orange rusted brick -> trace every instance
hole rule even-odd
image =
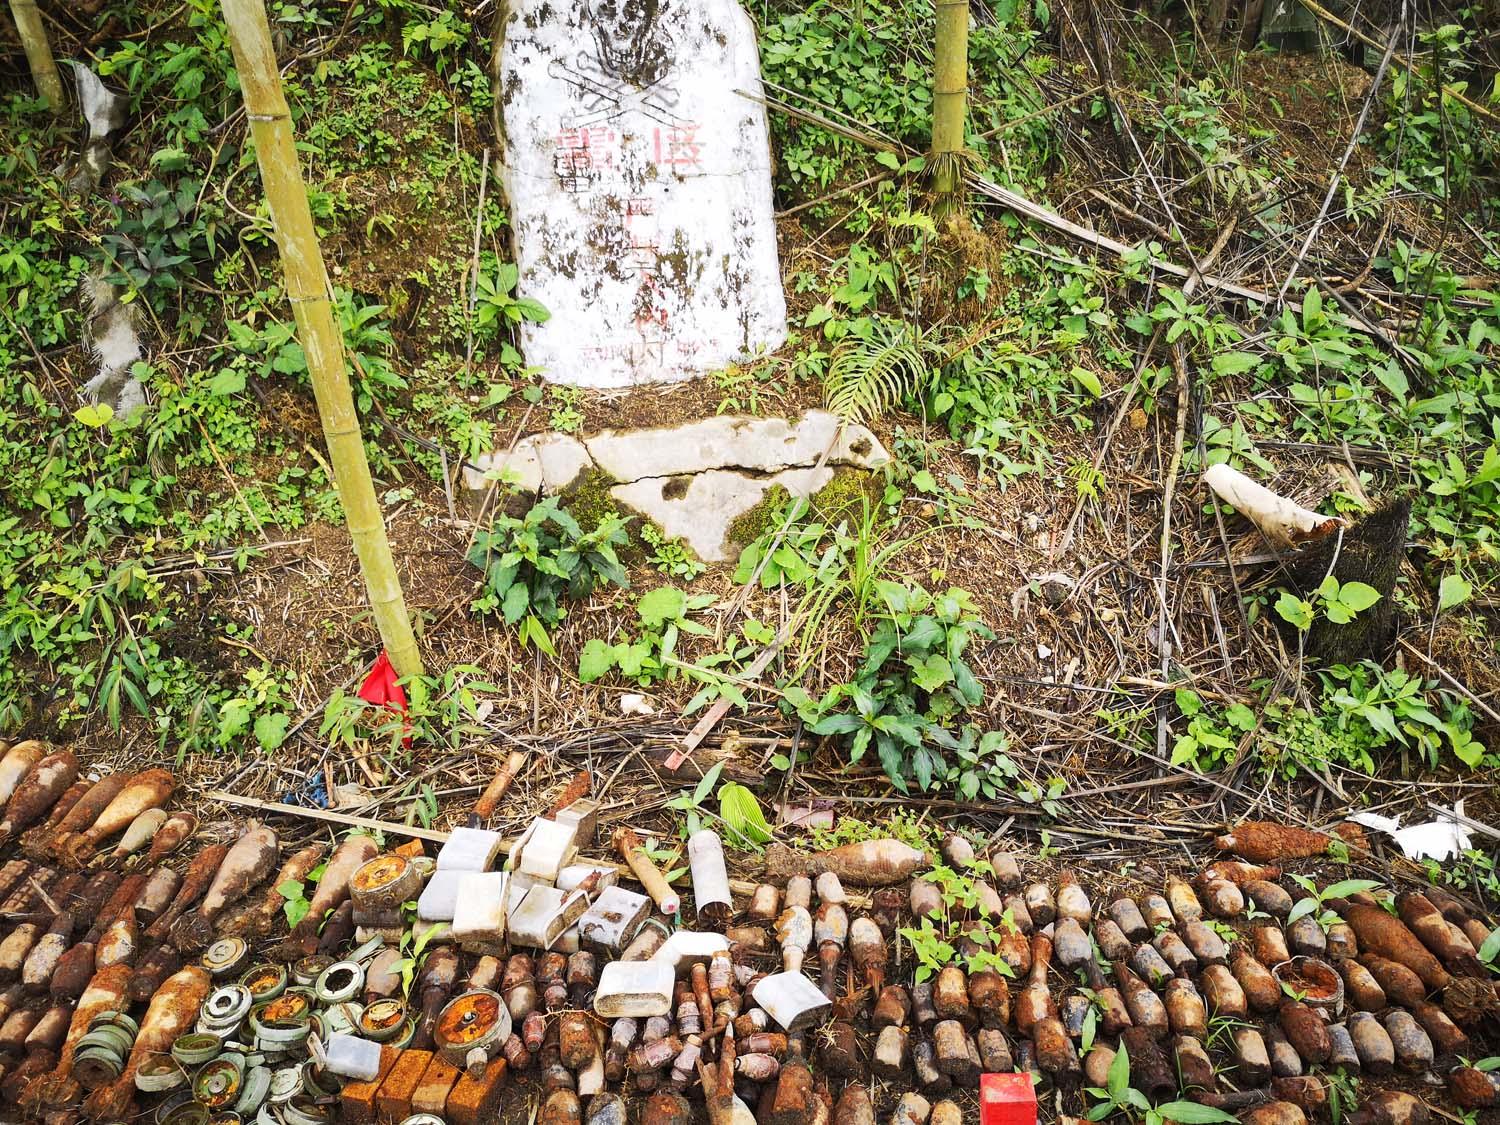
[[[375,1103],[377,1091],[403,1053],[400,1049],[382,1045],[379,1071],[374,1081],[349,1083],[343,1087],[340,1097],[340,1125],[370,1125],[375,1119]]]
[[[401,1052],[400,1057],[381,1084],[376,1095],[375,1106],[377,1120],[385,1125],[394,1125],[411,1115],[411,1105],[412,1095],[432,1060],[432,1052],[408,1049]]]
[[[421,840],[413,839],[394,848],[394,853],[410,858],[422,858],[425,853],[424,846]]]
[[[446,1119],[449,1125],[482,1125],[497,1118],[499,1105],[506,1082],[507,1062],[502,1058],[496,1058],[489,1063],[483,1075],[475,1081],[466,1074],[459,1078],[449,1095],[446,1105]]]
[[[440,1117],[444,1117],[447,1098],[462,1072],[435,1054],[412,1096],[411,1104],[412,1114],[427,1113]]]

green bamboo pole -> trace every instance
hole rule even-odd
[[[940,200],[951,203],[962,188],[967,89],[967,43],[969,16],[969,0],[935,0],[936,28],[932,139],[930,159],[933,187]]]
[[[263,0],[221,0],[262,179],[270,209],[299,340],[304,350],[335,479],[380,636],[396,672],[403,677],[422,674],[422,665],[371,478],[345,364],[342,338],[333,316],[328,279],[311,216],[294,142],[289,110],[283,94]]]
[[[55,114],[62,112],[65,103],[62,83],[35,0],[10,0],[11,13],[18,30],[37,92],[48,101],[49,109]]]

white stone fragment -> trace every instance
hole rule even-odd
[[[500,851],[503,839],[498,832],[460,827],[454,829],[440,850],[437,859],[437,870],[489,871]]]
[[[594,1009],[601,1018],[611,1019],[627,1016],[641,1018],[667,1014],[671,1008],[675,976],[670,965],[654,961],[636,962],[613,961],[604,965],[595,994]]]
[[[463,943],[495,943],[503,940],[505,932],[505,916],[504,907],[506,874],[497,872],[467,872],[460,881],[452,926],[453,940]]]
[[[671,934],[666,941],[652,956],[651,961],[671,966],[677,974],[687,973],[694,962],[709,960],[715,953],[729,951],[728,939],[720,933],[679,930]]]
[[[331,1073],[353,1081],[369,1082],[378,1077],[382,1050],[381,1045],[377,1042],[349,1034],[336,1033],[329,1036],[323,1050],[325,1058],[322,1068]]]
[[[588,905],[586,897],[579,892],[567,893],[549,885],[539,883],[530,889],[517,907],[513,909],[508,920],[508,937],[511,945],[547,949],[582,916]]]
[[[560,889],[567,891],[574,890],[593,874],[598,873],[598,878],[594,885],[596,893],[616,885],[619,877],[619,870],[612,866],[591,864],[586,862],[569,864],[560,871],[555,885]]]
[[[518,872],[550,884],[555,883],[559,872],[576,850],[574,842],[577,825],[539,818],[532,823],[519,847],[519,856],[512,852],[511,863]]]
[[[522,343],[527,362],[541,367],[550,381],[608,388],[688,378],[778,347],[786,337],[785,303],[777,257],[768,135],[754,25],[734,0],[655,0],[649,4],[596,0],[560,5],[547,0],[511,0],[502,34],[496,90],[503,90],[501,169],[520,270],[518,296],[539,300],[552,314],[544,323],[522,322]]]
[[[425,921],[453,921],[461,881],[469,872],[452,869],[435,871],[418,898],[418,918]]]
[[[762,1008],[787,1032],[792,1032],[821,1022],[832,1009],[832,1002],[809,979],[799,972],[783,972],[766,976],[754,988],[754,1002]]]
[[[812,410],[793,423],[781,418],[725,414],[673,427],[625,431],[604,431],[583,439],[595,465],[619,482],[702,473],[714,469],[769,473],[792,467],[813,467],[829,449],[826,465],[873,469],[889,461],[889,456],[870,430],[861,425],[848,425],[840,432],[838,417],[828,411]]]
[[[743,472],[713,470],[690,476],[645,479],[611,487],[610,494],[616,501],[656,523],[667,537],[681,539],[705,562],[729,561],[739,553],[726,539],[733,521],[759,504],[773,486],[779,485],[794,497],[808,497],[832,481],[834,471],[826,466],[820,469],[791,469],[769,476],[752,476]]]
[[[647,896],[616,886],[609,886],[602,891],[578,922],[581,941],[607,951],[616,952],[623,948],[641,922],[651,912],[652,902]]]

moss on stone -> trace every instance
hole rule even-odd
[[[575,483],[566,490],[562,502],[586,534],[596,530],[604,520],[622,514],[609,489],[616,482],[606,473],[597,469],[588,469],[583,472]]]
[[[731,522],[727,534],[728,541],[743,546],[750,544],[776,525],[792,499],[790,493],[780,484],[770,486],[758,503]]]
[[[879,497],[879,486],[873,473],[848,466],[837,469],[830,482],[811,497],[810,504],[814,516],[825,525],[835,525],[841,521],[859,519],[867,502],[873,504]]]

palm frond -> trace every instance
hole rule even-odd
[[[877,319],[869,336],[846,339],[836,350],[825,380],[825,404],[846,423],[860,423],[895,406],[909,396],[918,394],[932,374],[928,359],[931,348],[923,339],[919,330],[904,322]]]

